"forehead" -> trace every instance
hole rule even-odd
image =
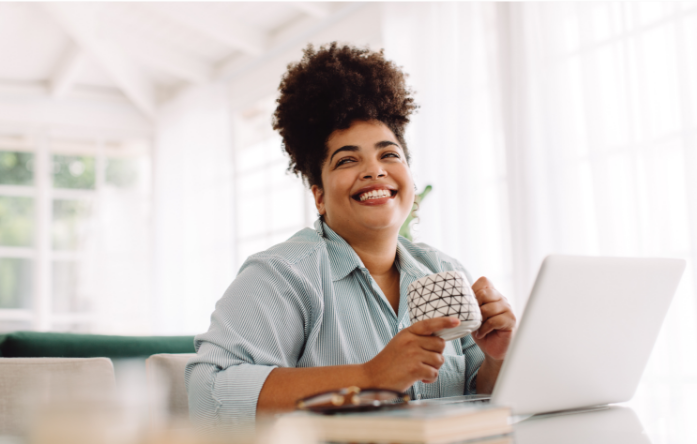
[[[330,136],[327,141],[328,153],[330,155],[337,149],[347,145],[353,145],[361,147],[374,146],[375,143],[382,141],[392,141],[398,144],[396,137],[392,131],[383,123],[379,121],[354,121],[349,128],[340,130],[335,130]]]

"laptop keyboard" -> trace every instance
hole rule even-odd
[[[488,403],[490,400],[490,395],[483,395],[464,395],[440,398],[426,399],[411,401],[410,402],[418,405],[441,404],[450,404],[467,402],[468,403]]]

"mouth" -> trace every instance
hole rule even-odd
[[[376,203],[385,201],[390,198],[394,197],[398,192],[397,190],[381,189],[377,189],[364,192],[360,192],[352,196],[351,197],[355,200],[362,203],[370,203],[374,202]]]

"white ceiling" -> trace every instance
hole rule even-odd
[[[356,5],[352,3],[325,2],[137,3],[14,3],[0,2],[0,88],[35,89],[59,100],[72,94],[85,93],[125,97],[148,116],[154,115],[160,102],[188,85],[205,83],[232,76],[248,68],[290,42],[300,39],[310,30],[331,22]]]

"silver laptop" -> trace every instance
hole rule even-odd
[[[509,406],[517,416],[582,408],[626,401],[633,397],[686,264],[683,259],[622,258],[551,255],[544,260],[490,399],[492,404]],[[441,402],[460,402],[464,400],[480,400],[482,396],[441,398]]]

